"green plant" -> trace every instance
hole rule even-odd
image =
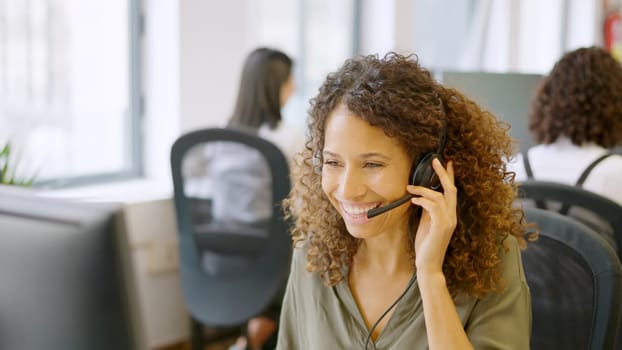
[[[36,174],[30,177],[25,179],[20,178],[16,176],[16,170],[20,161],[20,156],[12,156],[11,151],[12,150],[10,142],[6,142],[0,151],[0,184],[13,185],[19,186],[28,187],[32,186],[36,178]]]

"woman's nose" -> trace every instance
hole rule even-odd
[[[339,194],[342,199],[347,199],[349,200],[356,199],[365,195],[366,189],[364,178],[360,172],[356,169],[350,168],[345,168],[340,178],[339,187]]]

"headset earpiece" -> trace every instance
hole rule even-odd
[[[437,158],[442,162],[442,157],[439,153],[426,153],[421,160],[412,166],[409,184],[413,185],[427,187],[436,190],[440,190],[440,181],[437,175],[432,166],[432,161]]]
[[[446,134],[446,128],[444,125],[439,137],[439,144],[436,152],[431,152],[424,155],[417,163],[413,163],[409,179],[409,184],[412,185],[427,187],[436,191],[442,191],[442,189],[439,178],[433,168],[432,163],[435,158],[438,158],[441,163],[444,167],[444,161],[442,155],[445,146]],[[397,200],[386,205],[372,209],[367,212],[367,217],[372,218],[404,204],[414,196],[408,192],[408,194]]]

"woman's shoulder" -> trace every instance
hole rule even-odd
[[[513,235],[509,235],[502,241],[501,258],[502,279],[509,284],[521,283],[526,283],[522,262],[521,251],[517,238]]]
[[[523,268],[520,246],[516,237],[511,234],[504,238],[500,247],[500,251],[499,255],[500,259],[499,265],[500,271],[500,280],[497,282],[498,290],[489,292],[485,296],[477,297],[464,294],[460,296],[458,305],[470,305],[472,306],[476,303],[481,304],[487,304],[494,303],[493,301],[505,298],[509,296],[523,293],[528,287]]]
[[[298,269],[306,272],[307,259],[307,255],[309,247],[308,246],[308,242],[303,240],[298,242],[294,243],[292,257],[292,268]]]
[[[291,268],[292,269],[290,279],[294,280],[300,295],[305,295],[311,298],[319,297],[325,294],[328,290],[324,285],[318,273],[308,271],[307,267],[308,263],[307,256],[309,248],[308,243],[303,241],[294,245]]]
[[[296,263],[297,263],[302,260],[306,260],[306,254],[308,249],[308,245],[306,241],[300,241],[293,244],[293,258]]]

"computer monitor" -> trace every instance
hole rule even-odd
[[[536,88],[544,76],[536,74],[502,73],[445,71],[440,73],[439,77],[444,85],[455,88],[478,103],[484,108],[492,112],[499,119],[509,123],[511,127],[509,132],[512,137],[518,140],[520,151],[525,152],[529,147],[533,146],[534,142],[528,129],[529,117],[529,107]]]
[[[129,256],[122,224],[120,207],[116,205],[78,203],[65,200],[38,196],[34,191],[0,186],[0,349],[23,350],[42,349],[49,350],[144,349],[132,285],[131,269],[128,264]]]

